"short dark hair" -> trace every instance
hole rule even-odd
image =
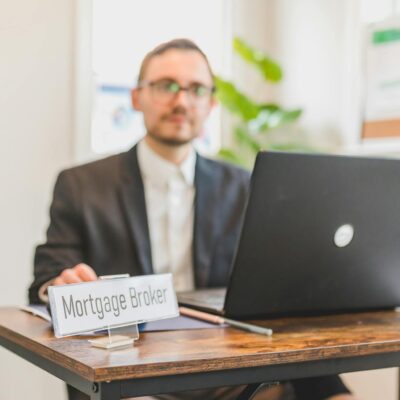
[[[195,51],[201,54],[206,62],[208,68],[212,79],[214,80],[214,76],[209,62],[207,57],[203,51],[199,47],[196,43],[189,39],[183,38],[177,38],[161,44],[157,46],[146,55],[143,60],[140,67],[138,79],[139,84],[142,80],[148,65],[152,58],[156,56],[161,55],[169,50],[173,49],[187,51]]]

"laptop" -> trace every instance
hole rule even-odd
[[[400,160],[391,159],[277,152],[261,152],[257,157],[251,180],[250,192],[241,233],[234,260],[230,279],[227,289],[210,289],[177,294],[180,304],[233,318],[273,317],[287,315],[304,315],[391,308],[400,305]]]

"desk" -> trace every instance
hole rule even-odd
[[[271,338],[230,328],[219,328],[207,330],[178,331],[143,333],[134,347],[110,352],[90,347],[89,343],[82,337],[75,337],[60,339],[55,338],[47,322],[14,308],[0,308],[0,344],[29,361],[91,396],[93,400],[113,400],[129,397],[230,385],[283,380],[397,366],[400,366],[400,314],[393,311],[384,311],[320,317],[287,318],[268,321],[267,325],[274,329],[274,334]]]

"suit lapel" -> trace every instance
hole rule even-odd
[[[135,145],[131,150],[124,154],[122,162],[122,183],[120,190],[122,204],[130,230],[132,234],[134,243],[142,272],[145,274],[153,274],[151,255],[151,251],[149,231],[146,208],[143,183],[139,167],[137,156],[137,148]]]
[[[193,241],[193,256],[195,280],[196,287],[206,287],[209,279],[213,251],[214,239],[218,233],[217,231],[218,225],[218,178],[215,174],[216,172],[208,162],[202,157],[198,155],[197,157],[195,173],[195,187],[196,191],[195,198],[195,211]]]

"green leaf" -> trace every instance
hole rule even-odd
[[[273,82],[278,82],[282,79],[283,73],[281,67],[264,53],[258,50],[254,49],[248,45],[242,40],[240,38],[236,37],[233,42],[233,47],[237,54],[241,56],[244,60],[258,68],[265,80]]]
[[[277,143],[273,144],[270,144],[269,147],[270,150],[281,151],[306,152],[311,153],[315,153],[315,150],[308,146],[299,144],[300,143]]]
[[[272,111],[270,112],[276,111],[281,109],[282,108],[278,105],[273,103],[268,103],[264,104],[260,104],[259,107],[260,109],[265,110]]]
[[[261,146],[252,136],[251,134],[244,129],[240,127],[236,127],[234,131],[235,136],[239,143],[243,144],[250,148],[252,152],[256,153],[260,151],[262,147]]]
[[[218,153],[218,157],[226,161],[239,165],[243,165],[244,161],[241,158],[239,154],[238,154],[233,150],[226,148],[221,148]]]
[[[260,106],[260,111],[255,119],[248,121],[248,125],[249,129],[252,133],[257,133],[264,132],[269,130],[280,126],[284,124],[296,121],[300,116],[303,111],[299,109],[291,110],[285,110],[274,104],[265,104]]]
[[[217,90],[216,92],[216,96],[220,103],[231,112],[239,116],[242,120],[247,121],[256,118],[259,112],[259,107],[246,96],[238,90],[236,88],[232,83],[221,78],[215,75],[215,82]]]
[[[302,110],[300,109],[296,109],[292,110],[289,110],[283,111],[282,119],[282,123],[288,123],[293,122],[299,119],[299,118],[302,114]]]

